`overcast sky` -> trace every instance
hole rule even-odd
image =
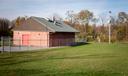
[[[16,18],[18,16],[35,16],[44,17],[48,17],[52,16],[55,12],[56,13],[63,17],[66,17],[66,11],[70,10],[74,10],[72,11],[77,12],[83,9],[86,9],[95,13],[95,15],[106,14],[110,10],[114,13],[122,11],[127,12],[128,12],[128,0],[0,0],[0,17],[2,17],[6,18],[11,19],[11,20]]]

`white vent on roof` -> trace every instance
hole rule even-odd
[[[53,16],[53,20],[54,24],[56,24],[56,20],[55,16]]]
[[[25,16],[25,20],[29,19],[28,18],[28,16]]]
[[[56,24],[56,20],[55,19],[54,24]]]

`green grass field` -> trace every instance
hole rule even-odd
[[[71,47],[67,47],[55,49],[42,50],[29,52],[23,52],[7,53],[0,54],[0,76],[128,76],[128,44],[120,43],[109,44],[105,43],[97,44],[99,43],[91,43],[84,45]]]

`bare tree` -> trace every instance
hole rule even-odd
[[[124,24],[126,28],[125,33],[126,37],[125,35],[126,40],[128,40],[128,14],[124,12],[119,12],[118,17],[118,19],[119,23]]]

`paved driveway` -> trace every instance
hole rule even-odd
[[[4,48],[4,51],[13,52],[28,51],[36,50],[45,49],[57,48],[59,47],[27,47],[19,46],[21,47],[17,46],[10,46],[12,47],[8,46],[3,46],[5,47],[0,47],[0,51],[3,51]]]

